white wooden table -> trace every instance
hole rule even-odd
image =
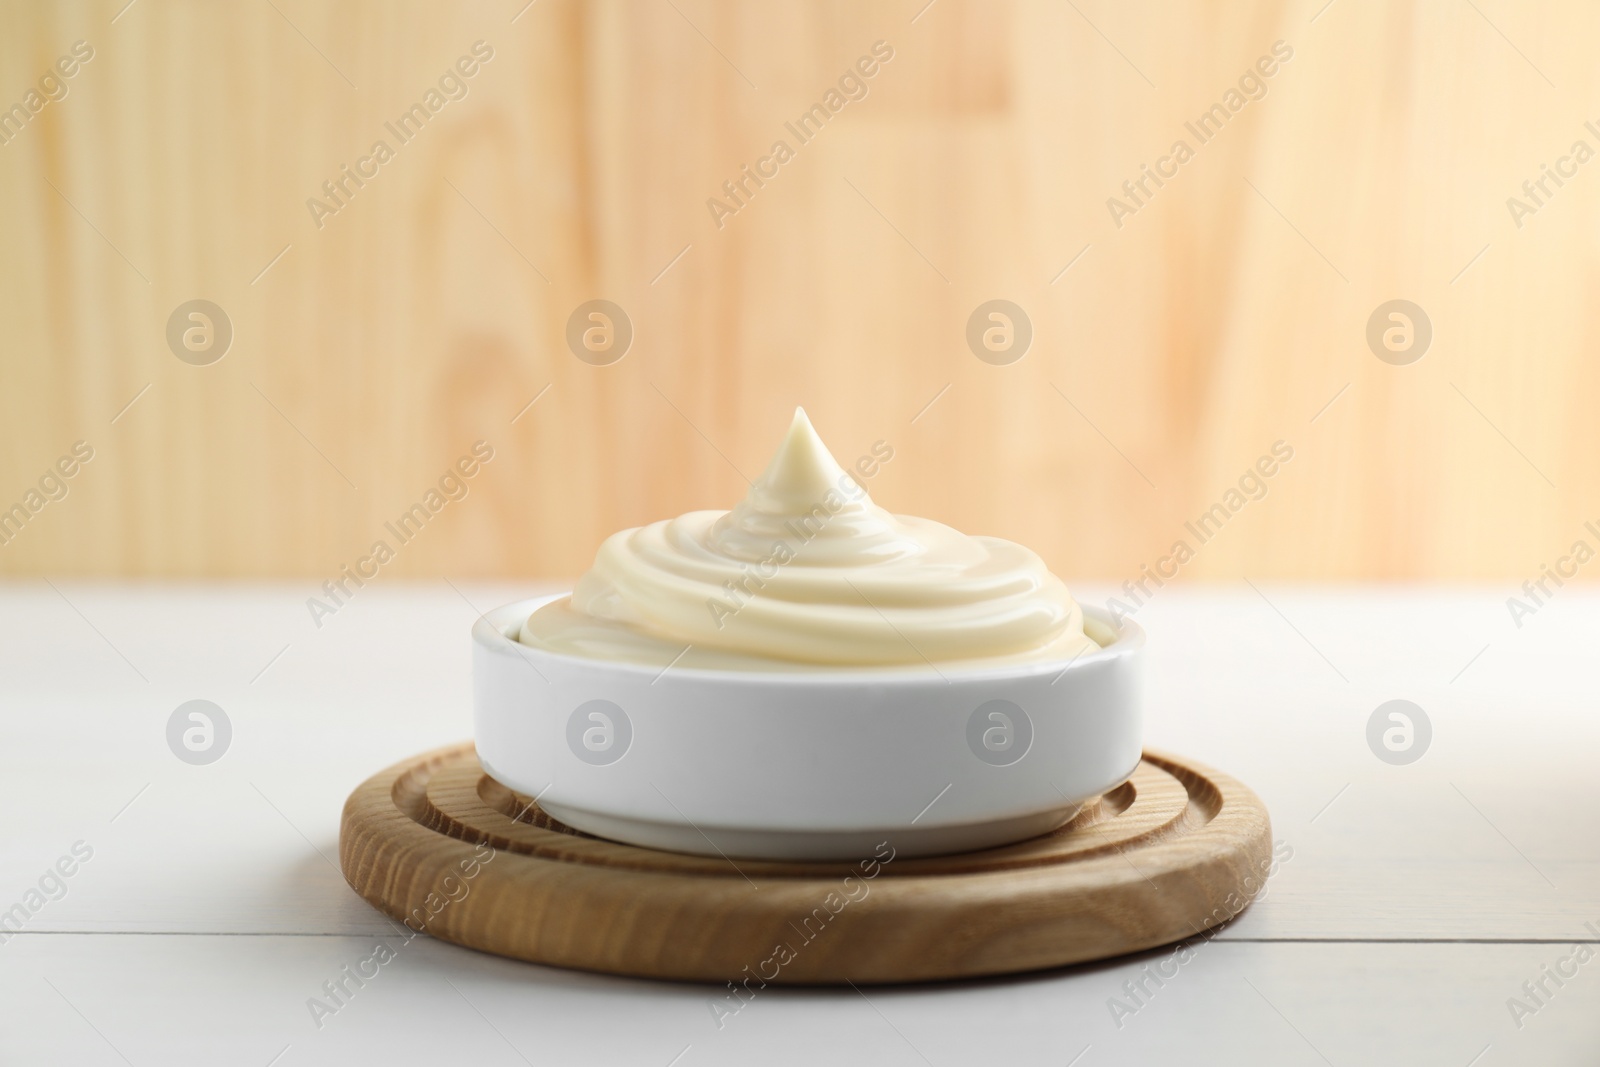
[[[63,582],[0,586],[0,910],[39,902],[20,934],[0,937],[0,1064],[297,1065],[384,1062],[712,1064],[915,1063],[1132,1064],[1482,1065],[1600,1063],[1600,939],[1600,656],[1600,596],[1570,586],[1517,630],[1504,606],[1512,590],[1294,589],[1268,585],[1161,591],[1137,616],[1150,633],[1149,743],[1196,757],[1245,780],[1268,802],[1277,838],[1294,849],[1262,900],[1136,1003],[1123,988],[1169,953],[1004,980],[857,991],[768,990],[719,1031],[710,987],[618,979],[523,965],[418,937],[318,1028],[306,1002],[394,930],[346,887],[336,867],[338,814],[349,789],[402,756],[470,736],[468,627],[480,610],[539,590],[509,586],[372,584],[317,630],[304,605],[314,586],[119,586]],[[234,737],[220,762],[191,767],[168,750],[165,725],[178,704],[199,697],[225,708]],[[1368,716],[1393,697],[1416,701],[1434,727],[1427,755],[1405,767],[1380,762],[1365,741]],[[48,897],[28,894],[77,841],[94,853]],[[1115,1021],[1111,998],[1139,1010]],[[1558,986],[1545,967],[1575,972]],[[1513,1019],[1511,997],[1534,1009]],[[1536,1003],[1522,988],[1543,979]]]

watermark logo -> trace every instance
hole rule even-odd
[[[1031,746],[1033,731],[1031,720],[1023,708],[1011,701],[997,699],[986,702],[974,710],[967,723],[967,740],[969,748],[978,759],[993,766],[1008,766],[1019,762],[1027,753]]]
[[[1526,1019],[1539,1013],[1559,992],[1567,982],[1577,977],[1581,968],[1597,954],[1592,944],[1573,943],[1569,952],[1555,960],[1553,964],[1544,964],[1535,978],[1524,982],[1520,991],[1524,995],[1507,998],[1506,1004],[1511,1020],[1518,1031],[1526,1025]],[[1584,926],[1590,935],[1600,938],[1600,930],[1594,923],[1585,921]]]
[[[725,592],[716,598],[707,597],[706,604],[712,621],[720,630],[775,579],[782,568],[797,558],[803,549],[838,515],[853,503],[859,504],[867,499],[865,480],[872,478],[896,455],[891,444],[881,439],[873,444],[870,454],[861,455],[850,470],[843,471],[835,486],[802,515],[783,521],[783,528],[790,537],[776,538],[768,555],[754,563],[740,562],[740,577],[724,583]]]
[[[166,730],[167,743],[174,755],[185,763],[198,766],[208,765],[220,759],[230,746],[232,734],[231,722],[224,709],[210,701],[197,699],[183,703],[175,709],[167,721]]]
[[[596,699],[578,705],[567,721],[567,739],[570,750],[582,761],[595,766],[605,766],[620,760],[630,747],[633,733],[631,721],[625,711],[613,701]]]
[[[1011,301],[996,299],[981,303],[970,315],[966,328],[966,337],[969,347],[977,358],[992,365],[1001,366],[1013,364],[1025,356],[1034,337],[1030,318],[1022,308]]]
[[[1538,176],[1524,181],[1521,187],[1523,198],[1512,196],[1505,201],[1511,218],[1517,230],[1523,228],[1527,217],[1537,214],[1568,182],[1578,176],[1580,168],[1596,156],[1595,149],[1582,137],[1574,140],[1567,154],[1557,158],[1553,167],[1541,162]],[[1584,124],[1585,133],[1600,139],[1600,127],[1591,119]]]
[[[495,449],[487,441],[477,440],[471,447],[469,452],[460,456],[420,498],[392,521],[385,521],[383,526],[393,543],[386,536],[374,540],[366,553],[340,568],[337,575],[322,584],[323,597],[311,596],[305,602],[311,619],[317,629],[322,627],[325,618],[336,614],[353,599],[354,593],[379,576],[381,569],[396,558],[399,549],[417,538],[428,523],[449,505],[463,500],[470,494],[470,480],[495,458]]]
[[[784,967],[792,963],[809,944],[820,937],[850,904],[863,902],[870,894],[872,881],[895,859],[896,850],[887,840],[876,845],[873,856],[861,861],[807,913],[796,914],[787,925],[798,936],[775,944],[771,955],[755,964],[743,966],[740,979],[726,983],[729,992],[716,1001],[708,1001],[708,1007],[718,1030],[723,1030],[728,1022],[756,998],[757,994],[778,978]]]
[[[93,447],[82,439],[73,444],[70,453],[61,455],[52,467],[47,467],[38,479],[36,487],[30,487],[17,502],[8,507],[0,501],[0,547],[9,544],[35,516],[48,505],[65,499],[70,489],[69,482],[95,455]]]
[[[1396,366],[1410,365],[1421,359],[1430,347],[1433,333],[1430,317],[1420,306],[1410,300],[1394,299],[1379,305],[1370,315],[1366,329],[1366,340],[1371,351],[1383,362]]]
[[[722,184],[721,195],[706,199],[706,207],[717,229],[722,230],[729,219],[744,209],[761,189],[780,174],[782,168],[796,157],[799,149],[818,137],[826,125],[850,104],[865,100],[870,92],[870,81],[895,55],[892,45],[880,39],[873,44],[870,55],[863,55],[838,78],[836,85],[827,89],[821,98],[794,119],[783,124],[786,133],[794,139],[793,145],[785,138],[774,139],[767,154],[758,158],[754,164],[742,164],[737,175]]]
[[[593,366],[608,366],[619,362],[629,350],[634,334],[631,320],[622,307],[610,300],[594,299],[579,305],[571,314],[567,322],[565,334],[568,347],[579,360]]]
[[[1597,552],[1587,539],[1579,538],[1573,542],[1567,554],[1558,557],[1553,565],[1541,564],[1539,577],[1526,580],[1522,587],[1523,599],[1512,595],[1506,602],[1511,619],[1517,629],[1522,628],[1524,617],[1536,614],[1553,596],[1552,582],[1556,590],[1563,587],[1566,580],[1576,578],[1580,568],[1595,558]],[[1592,520],[1584,524],[1584,530],[1600,544],[1600,526]],[[4,529],[0,528],[0,537]]]
[[[1141,564],[1139,578],[1126,580],[1122,585],[1123,597],[1113,596],[1106,601],[1106,608],[1117,626],[1143,608],[1164,585],[1177,577],[1181,569],[1195,558],[1203,547],[1216,537],[1230,520],[1252,502],[1263,500],[1269,493],[1269,482],[1295,455],[1293,447],[1283,440],[1277,440],[1268,453],[1263,453],[1252,467],[1247,467],[1234,485],[1225,490],[1219,499],[1195,519],[1184,523],[1185,536],[1175,540],[1167,553],[1151,564]]]
[[[384,122],[383,127],[388,136],[375,139],[366,154],[355,159],[354,166],[342,164],[332,178],[322,183],[321,197],[308,197],[306,204],[311,221],[319,231],[326,225],[325,219],[340,213],[349,206],[360,190],[379,175],[384,167],[449,104],[466,98],[470,90],[470,81],[495,55],[494,48],[481,39],[471,45],[470,55],[464,54],[442,72],[436,83],[393,120]],[[466,199],[457,188],[457,194]]]
[[[178,305],[170,315],[166,325],[166,338],[169,348],[177,358],[193,366],[206,366],[216,363],[225,356],[231,345],[233,330],[229,317],[220,306],[208,300],[194,299]]]
[[[0,912],[0,945],[8,944],[15,934],[22,932],[30,920],[49,903],[63,899],[69,892],[68,879],[75,875],[94,855],[94,848],[81,839],[72,844],[69,854],[62,854],[51,867],[47,867],[35,884],[26,889],[22,897],[5,910]]]
[[[1378,706],[1369,717],[1366,728],[1367,743],[1373,754],[1386,763],[1398,766],[1411,764],[1422,758],[1431,744],[1432,732],[1431,721],[1423,709],[1411,701],[1397,699],[1388,701]]]
[[[372,951],[352,964],[346,964],[322,985],[319,995],[308,997],[305,1003],[315,1029],[322,1030],[328,1018],[341,1012],[366,985],[381,974],[383,968],[399,957],[399,951],[411,943],[418,935],[428,931],[431,924],[452,904],[461,902],[469,895],[472,881],[497,854],[495,848],[484,841],[475,847],[473,855],[459,860],[425,897],[403,920],[405,930],[395,948],[383,940],[374,941]]]
[[[1194,143],[1183,137],[1174,140],[1167,154],[1156,158],[1154,166],[1141,162],[1137,176],[1122,183],[1122,197],[1114,196],[1107,198],[1106,204],[1111,222],[1120,230],[1127,219],[1149,205],[1155,194],[1168,182],[1178,177],[1181,168],[1196,156],[1198,148],[1219,136],[1227,124],[1253,102],[1263,99],[1269,92],[1268,80],[1294,57],[1294,49],[1281,38],[1272,45],[1269,54],[1264,54],[1242,72],[1235,85],[1228,87],[1219,98],[1191,121],[1183,122],[1184,130]]]
[[[1145,964],[1136,977],[1125,980],[1121,988],[1122,996],[1113,996],[1107,999],[1108,1012],[1117,1029],[1122,1030],[1129,1019],[1147,1008],[1165,985],[1176,978],[1195,957],[1200,948],[1210,943],[1223,928],[1224,924],[1250,904],[1266,899],[1270,881],[1282,865],[1294,857],[1293,845],[1281,841],[1274,843],[1271,854],[1246,875],[1240,887],[1230,892],[1208,917],[1198,936],[1179,943],[1164,958]]]
[[[96,55],[93,46],[83,39],[73,43],[69,54],[63,54],[38,78],[37,87],[29,87],[17,101],[8,106],[0,101],[0,145],[9,144],[47,105],[64,100],[70,91],[69,81]]]

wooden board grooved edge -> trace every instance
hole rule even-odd
[[[485,775],[470,744],[439,749],[392,766],[360,785],[345,802],[339,852],[346,880],[372,906],[417,931],[483,951],[558,966],[646,977],[781,984],[884,983],[944,979],[1034,970],[1120,955],[1192,937],[1242,911],[1264,885],[1271,866],[1270,823],[1265,807],[1242,783],[1186,760],[1149,752],[1128,782],[1086,806],[1072,822],[1049,834],[1006,847],[941,857],[894,859],[891,842],[858,864],[726,860],[653,851],[574,832]]]

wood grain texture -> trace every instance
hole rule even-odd
[[[942,857],[895,859],[891,841],[858,864],[808,864],[689,856],[637,848],[574,832],[483,774],[469,744],[418,756],[377,774],[350,794],[341,822],[340,857],[347,881],[364,899],[417,932],[506,956],[567,967],[649,977],[741,982],[751,973],[773,984],[892,983],[1036,970],[1131,952],[1202,934],[1242,911],[1265,884],[1272,866],[1268,813],[1251,791],[1226,775],[1151,752],[1128,782],[1090,804],[1068,825],[1050,834],[999,849]]]
[[[884,439],[897,453],[870,487],[885,506],[1030,544],[1064,577],[1138,578],[1279,439],[1296,457],[1183,568],[1182,577],[1524,578],[1565,551],[1600,507],[1588,490],[1600,474],[1593,290],[1600,165],[1580,167],[1516,225],[1506,201],[1591,134],[1600,10],[1577,3],[1136,2],[592,2],[206,4],[196,0],[43,4],[0,2],[0,106],[20,100],[79,39],[95,54],[0,150],[0,508],[10,508],[80,439],[96,457],[0,551],[0,573],[329,577],[369,549],[480,438],[496,458],[384,571],[386,576],[575,575],[614,529],[735,500],[800,403],[846,462]],[[314,222],[307,205],[480,39],[495,57],[334,215]],[[976,304],[999,296],[1024,306],[1037,332],[1024,360],[995,368],[969,353],[963,331]],[[596,296],[626,307],[637,336],[616,366],[587,366],[565,348],[566,317]],[[1409,368],[1380,363],[1363,336],[1373,308],[1397,296],[1421,303],[1433,322],[1432,350]],[[235,340],[219,364],[189,367],[166,348],[167,317],[191,298],[215,300],[231,318]],[[881,39],[895,50],[854,100],[803,146],[786,129]],[[1203,145],[1185,130],[1281,39],[1295,54]],[[1195,155],[1118,226],[1106,202],[1183,137]],[[706,202],[786,137],[796,155],[719,226]]]

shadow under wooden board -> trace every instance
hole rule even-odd
[[[470,743],[416,756],[364,781],[347,799],[341,823],[340,856],[345,878],[364,899],[417,932],[505,956],[557,966],[643,977],[762,984],[898,983],[1029,971],[1130,953],[1195,936],[1241,912],[1265,883],[1271,861],[1269,814],[1254,793],[1236,780],[1188,761],[1147,751],[1130,780],[1088,804],[1073,820],[1055,832],[1005,847],[939,857],[896,858],[891,839],[857,863],[795,863],[693,856],[649,850],[593,837],[570,829],[483,773]]]

